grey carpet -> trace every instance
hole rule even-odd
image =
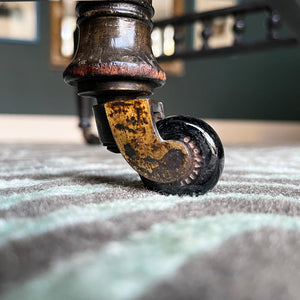
[[[112,154],[101,148],[82,145],[0,145],[0,299],[7,299],[146,299],[246,299],[300,299],[300,145],[260,147],[227,147],[224,173],[218,185],[207,195],[195,197],[164,196],[144,189],[137,174],[126,164],[121,156]]]

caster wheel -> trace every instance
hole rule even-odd
[[[145,186],[149,189],[165,194],[194,195],[204,194],[215,186],[218,181],[223,169],[224,163],[224,151],[220,139],[216,133],[208,124],[201,120],[195,118],[180,116],[175,116],[166,118],[157,122],[156,125],[160,135],[165,140],[173,140],[180,141],[185,144],[191,161],[189,169],[183,178],[177,181],[166,183],[155,182],[140,176]]]
[[[84,139],[87,144],[94,145],[99,145],[100,143],[100,141],[98,137],[90,132],[90,129],[83,129],[82,131]]]

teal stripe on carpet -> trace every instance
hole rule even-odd
[[[235,174],[227,173],[222,176],[222,179],[227,178],[232,180],[233,179],[243,180],[252,179],[260,179],[261,181],[273,179],[278,180],[300,180],[300,175],[295,175],[275,174],[260,174],[256,173],[248,174]]]
[[[87,184],[83,186],[77,185],[70,185],[62,186],[62,185],[45,190],[28,193],[23,193],[13,194],[8,196],[4,196],[0,197],[0,209],[8,209],[14,205],[21,202],[34,200],[41,198],[58,196],[67,195],[74,195],[72,196],[84,195],[94,193],[99,193],[104,191],[110,189],[114,188],[114,185],[106,184],[97,184],[93,185]]]
[[[256,182],[233,181],[221,181],[217,184],[220,186],[233,186],[231,187],[237,186],[241,187],[242,186],[248,186],[253,188],[257,187],[261,187],[280,188],[284,188],[288,189],[299,190],[299,200],[300,198],[300,186],[296,184],[280,183],[263,182],[259,182],[255,181]]]
[[[284,166],[280,167],[276,166],[262,166],[264,167],[256,166],[227,166],[226,168],[226,172],[230,172],[235,171],[252,173],[275,174],[289,175],[293,176],[295,175],[299,175],[299,171],[300,170],[295,167],[288,167]]]
[[[180,220],[175,223],[168,223],[156,224],[149,231],[132,233],[125,241],[110,243],[99,251],[91,251],[74,257],[67,261],[57,264],[50,270],[37,278],[30,280],[21,286],[16,287],[9,293],[3,296],[1,300],[45,300],[62,299],[66,300],[99,299],[120,300],[133,299],[141,295],[148,289],[165,278],[174,274],[178,268],[194,256],[217,247],[227,239],[247,231],[254,231],[266,226],[278,227],[286,229],[300,229],[300,218],[274,215],[252,214],[229,214],[223,215],[210,216],[199,219],[190,219]]]
[[[28,187],[41,184],[49,183],[57,181],[57,179],[45,179],[41,180],[35,179],[26,178],[22,179],[14,179],[8,180],[4,179],[0,179],[0,192],[1,194],[1,189],[5,189],[12,188],[16,189],[19,188]],[[60,178],[60,182],[61,181],[69,179],[70,181],[70,177],[65,177],[67,178]]]
[[[78,167],[75,163],[62,167],[60,164],[56,167],[51,165],[47,166],[47,162],[45,162],[45,165],[35,166],[34,170],[29,166],[25,166],[21,164],[19,167],[15,165],[13,170],[10,165],[7,169],[1,167],[0,173],[0,177],[4,178],[8,177],[17,176],[29,176],[48,175],[46,176],[54,175],[58,176],[59,175],[72,174],[72,175],[76,174],[80,175],[84,173],[91,173],[96,172],[100,176],[102,176],[104,171],[106,174],[104,175],[110,174],[112,177],[115,173],[117,175],[132,174],[136,174],[135,172],[125,165],[121,164],[108,164],[104,162],[100,164],[101,163],[88,164],[84,163]]]
[[[105,219],[122,214],[146,210],[163,210],[171,208],[178,203],[197,201],[220,200],[224,199],[251,200],[261,199],[265,201],[272,201],[277,200],[298,202],[300,200],[292,197],[261,195],[251,195],[238,193],[219,195],[211,193],[198,197],[186,197],[170,196],[154,195],[143,198],[125,199],[105,202],[97,204],[90,204],[83,207],[70,206],[70,207],[56,211],[44,216],[35,218],[13,219],[0,219],[0,246],[10,240],[22,238],[31,235],[36,235],[62,227],[72,225],[91,222],[101,219]]]

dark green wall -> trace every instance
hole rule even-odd
[[[169,78],[166,87],[156,93],[156,97],[164,100],[166,111],[172,114],[189,114],[209,118],[232,118],[296,120],[300,120],[300,47],[291,49],[276,50],[245,55],[229,58],[221,58],[186,62],[186,75],[182,78]]]
[[[4,113],[47,114],[75,114],[75,109],[73,94],[73,89],[64,83],[62,77],[62,71],[56,71],[51,68],[49,60],[50,34],[49,4],[48,1],[40,1],[40,39],[39,43],[35,45],[25,44],[18,44],[0,41],[0,86],[1,92],[0,113]]]
[[[184,114],[208,118],[234,118],[300,120],[300,48],[298,47],[232,57],[190,61],[186,62],[185,76],[181,78],[168,78],[166,86],[155,92],[154,99],[162,100],[167,114]],[[40,3],[41,16],[40,21],[40,42],[36,45],[13,44],[6,42],[0,42],[0,86],[1,90],[0,113],[53,114],[75,114],[75,106],[73,89],[65,84],[62,79],[62,71],[56,71],[51,68],[49,62],[49,5],[46,1]]]

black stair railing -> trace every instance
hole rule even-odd
[[[297,39],[292,36],[281,36],[279,32],[282,24],[280,15],[267,4],[260,1],[255,1],[231,7],[211,11],[196,13],[192,13],[181,16],[154,22],[154,30],[161,30],[161,33],[168,27],[172,25],[174,34],[173,40],[175,45],[173,53],[170,55],[161,54],[157,56],[159,61],[169,61],[180,58],[185,59],[197,58],[222,55],[227,55],[264,50],[281,47],[297,45],[298,43]],[[234,24],[232,30],[234,37],[232,44],[230,46],[218,47],[211,47],[209,42],[212,36],[212,25],[214,20],[221,17],[225,18],[230,16],[234,18]],[[265,12],[265,29],[262,27],[265,32],[264,38],[249,42],[243,38],[247,30],[245,23],[245,18],[250,15],[261,12]],[[201,35],[202,41],[202,47],[199,49],[195,48],[193,42],[186,42],[183,32],[188,33],[188,28],[200,22],[203,27]],[[163,49],[164,37],[162,33],[162,49]]]

